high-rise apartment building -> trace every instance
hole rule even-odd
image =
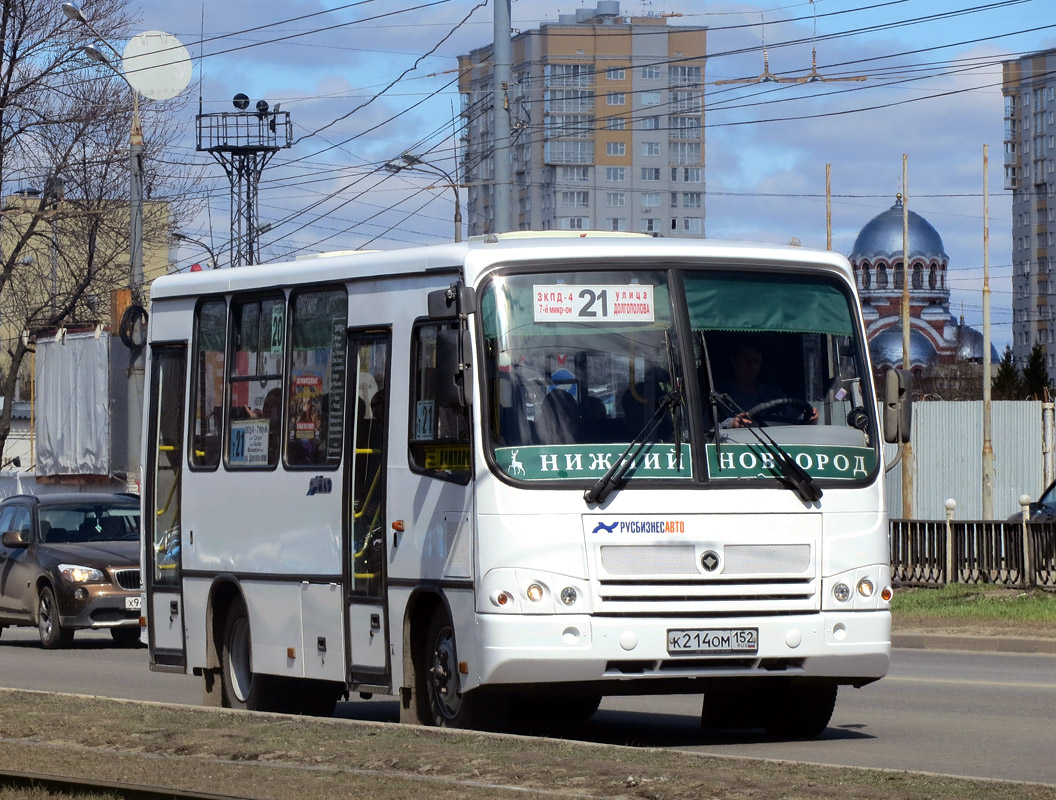
[[[463,130],[462,183],[467,186],[467,218],[469,235],[491,232],[494,164],[493,137],[495,113],[508,113],[512,132],[512,225],[519,230],[581,229],[642,232],[668,236],[704,237],[705,229],[704,138],[703,84],[707,28],[669,25],[667,16],[622,17],[617,0],[599,0],[595,8],[581,8],[535,30],[517,33],[512,39],[512,83],[498,109],[492,101],[492,47],[480,48],[460,57]]]
[[[1003,92],[1005,104],[1004,165],[1004,187],[1013,192],[1012,217],[1013,306],[1013,352],[1021,368],[1036,343],[1043,347],[1050,379],[1056,376],[1056,217],[1056,48],[1003,62]]]

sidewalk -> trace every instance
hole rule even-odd
[[[1016,653],[1056,655],[1056,638],[1044,638],[1005,636],[991,636],[935,633],[924,630],[905,630],[892,633],[892,647],[897,648],[943,650],[960,650],[978,652]]]

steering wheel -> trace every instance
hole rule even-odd
[[[779,416],[771,413],[780,408],[789,408],[803,413],[801,419],[781,418],[783,422],[790,424],[809,424],[810,420],[814,413],[814,408],[806,399],[791,397],[783,397],[762,402],[747,410],[746,414],[753,422],[760,423],[766,420],[773,420]]]

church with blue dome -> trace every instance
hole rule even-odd
[[[911,210],[908,215],[910,358],[911,371],[919,378],[943,371],[942,367],[969,363],[982,364],[983,334],[951,315],[947,273],[949,262],[941,236],[929,222]],[[890,368],[903,366],[903,342],[901,318],[903,287],[903,204],[900,194],[892,206],[868,222],[859,233],[849,256],[861,300],[873,367],[878,376]],[[991,347],[992,362],[998,361],[996,351]]]

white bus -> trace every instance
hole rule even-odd
[[[522,714],[564,719],[589,716],[605,694],[701,694],[704,725],[756,724],[778,735],[811,736],[826,728],[839,685],[861,686],[884,676],[889,661],[891,589],[881,436],[901,437],[898,425],[879,421],[861,313],[849,264],[841,255],[798,248],[579,233],[489,236],[469,243],[355,254],[159,278],[152,287],[144,442],[144,569],[150,668],[203,676],[207,702],[233,707],[327,714],[344,693],[397,695],[403,721],[458,727],[494,726]],[[896,423],[903,407],[893,393],[884,409]]]

